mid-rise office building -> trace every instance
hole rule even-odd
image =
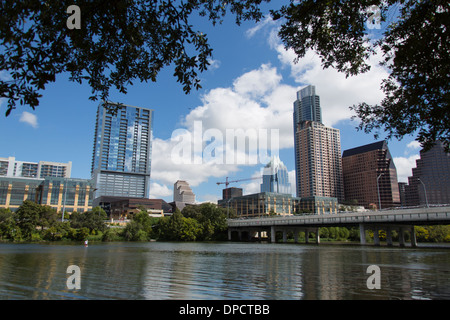
[[[369,144],[346,150],[343,153],[342,160],[345,198],[347,202],[367,207],[385,208],[400,205],[400,196],[396,168],[388,147],[386,141],[381,141]]]
[[[431,204],[450,204],[450,153],[445,151],[443,143],[439,141],[437,141],[434,147],[428,151],[420,150],[420,159],[416,159],[416,168],[412,168],[412,175],[408,179],[408,185],[405,186],[405,196],[407,205],[411,206]]]
[[[314,86],[309,86],[297,92],[297,99],[294,103],[294,127],[296,182],[297,197],[307,198],[314,197],[327,197],[336,198],[340,201],[344,200],[342,173],[342,169],[340,139],[340,130],[328,127],[322,124],[320,102],[319,96],[316,94]]]
[[[182,202],[192,204],[196,203],[195,202],[195,195],[187,182],[183,180],[178,180],[174,185],[174,199],[173,197],[174,202]]]
[[[179,180],[175,182],[174,187],[174,189],[173,202],[169,204],[175,209],[179,209],[181,212],[185,206],[188,205],[194,205],[195,203],[195,195],[187,182],[183,180]]]
[[[1,158],[0,156],[0,176],[9,177],[39,178],[52,177],[59,177],[70,178],[71,172],[72,162],[65,163],[44,161],[35,162],[21,161],[16,160],[15,157]]]
[[[284,194],[268,192],[259,193],[235,197],[228,199],[223,199],[218,201],[218,205],[221,207],[226,208],[230,217],[258,217],[272,215],[290,215],[297,214],[300,202],[301,199],[288,194]]]
[[[116,220],[117,219],[129,219],[131,215],[135,214],[143,210],[147,211],[151,216],[158,217],[162,217],[166,213],[172,214],[172,206],[167,203],[162,199],[129,198],[114,197],[107,200],[110,204],[109,210],[108,211],[104,209],[107,214],[109,218]]]
[[[150,186],[152,139],[152,132],[153,110],[144,108],[112,103],[100,103],[97,113],[91,174],[96,186],[95,197],[106,196],[121,196],[126,197],[149,198],[150,192]]]
[[[314,196],[310,197],[305,197],[301,198],[299,205],[298,212],[300,214],[307,214],[305,215],[311,214],[315,215],[330,214],[337,214],[338,210],[338,206],[339,206],[337,198],[333,197],[327,197]]]
[[[262,183],[259,190],[262,192],[269,192],[278,193],[291,194],[291,185],[289,181],[288,172],[287,168],[278,156],[274,156],[268,164],[263,168]]]
[[[44,178],[4,177],[0,177],[0,208],[8,208],[14,211],[26,200],[30,200],[42,205],[47,205],[59,212],[65,211],[68,212],[85,212],[92,209],[92,204],[94,187],[91,180],[70,178],[52,177],[48,176]]]
[[[222,199],[226,200],[234,197],[238,197],[243,195],[243,188],[229,187],[222,190]]]

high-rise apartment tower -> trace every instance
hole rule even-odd
[[[297,99],[294,103],[294,114],[293,112],[294,128],[296,181],[297,197],[328,197],[337,198],[340,202],[344,199],[342,175],[342,166],[340,140],[340,130],[327,127],[322,124],[320,102],[319,96],[316,94],[314,86],[308,86],[297,92]]]
[[[152,130],[153,110],[144,108],[112,103],[108,102],[100,104],[97,111],[94,145],[91,174],[96,186],[95,198],[102,196],[119,196],[128,197],[149,198],[150,186],[152,139]]]

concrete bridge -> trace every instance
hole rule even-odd
[[[307,243],[309,232],[315,233],[316,243],[320,243],[319,227],[359,227],[360,233],[361,244],[366,244],[366,240],[365,231],[370,229],[374,231],[374,245],[380,245],[378,230],[385,230],[387,245],[392,245],[392,230],[398,230],[400,247],[405,245],[404,230],[410,230],[411,234],[410,240],[413,247],[417,245],[414,225],[431,225],[450,224],[450,206],[438,206],[440,207],[418,208],[411,208],[352,213],[340,213],[334,214],[312,215],[278,216],[273,217],[228,219],[228,239],[231,240],[233,232],[237,232],[240,240],[243,240],[243,234],[249,239],[255,236],[260,238],[265,234],[270,234],[270,238],[271,242],[275,242],[275,238],[276,232],[282,232],[283,236],[283,242],[287,242],[287,232],[293,232],[295,242],[298,242],[298,233],[304,230]]]

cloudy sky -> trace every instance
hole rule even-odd
[[[277,37],[278,24],[267,17],[258,24],[245,23],[238,28],[230,15],[221,26],[212,27],[200,19],[198,24],[207,35],[214,51],[209,70],[202,74],[202,89],[185,96],[181,87],[172,76],[173,70],[169,67],[159,75],[157,83],[139,84],[129,87],[127,96],[113,91],[110,100],[154,109],[154,117],[151,186],[151,197],[172,201],[174,182],[179,179],[189,181],[198,202],[220,200],[224,185],[215,183],[230,180],[245,180],[229,185],[243,188],[246,194],[259,191],[261,169],[272,154],[278,154],[290,172],[291,182],[295,186],[294,172],[293,105],[298,90],[310,84],[316,86],[316,92],[320,97],[324,125],[341,129],[341,151],[376,141],[372,137],[355,129],[358,123],[350,120],[352,114],[349,106],[361,102],[378,103],[383,97],[380,87],[381,80],[387,77],[386,70],[378,65],[379,57],[375,56],[370,59],[371,71],[361,75],[347,78],[333,69],[322,69],[319,57],[312,51],[296,63],[293,51],[286,51]],[[4,115],[6,108],[4,101],[0,103],[0,157],[15,156],[18,161],[72,161],[72,177],[89,178],[92,155],[95,115],[98,102],[89,101],[90,89],[86,84],[80,85],[69,82],[68,76],[63,74],[43,92],[44,96],[36,110],[26,107],[18,108],[7,119]],[[392,140],[388,142],[397,169],[399,181],[407,181],[421,148],[409,135],[401,141]],[[246,147],[241,147],[239,137],[246,137]],[[8,74],[2,73],[4,79]]]

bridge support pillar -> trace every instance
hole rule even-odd
[[[296,228],[294,231],[294,242],[297,243],[298,243],[298,231]]]
[[[274,226],[271,226],[271,242],[274,243],[276,242],[276,231]]]
[[[305,243],[308,244],[309,242],[309,231],[307,228],[305,231]]]
[[[230,228],[228,228],[228,241],[231,241],[232,237],[232,233],[231,235],[232,232]]]
[[[366,243],[365,227],[364,224],[360,223],[359,225],[360,235],[360,244],[365,245]]]
[[[391,227],[387,227],[386,230],[386,236],[387,246],[393,246],[392,237],[392,232]]]
[[[320,239],[319,228],[317,228],[316,231],[316,243],[319,244],[320,244]]]
[[[399,229],[399,236],[398,234],[399,240],[399,244],[402,248],[403,247],[405,246],[404,231],[404,230],[401,226]]]
[[[379,229],[375,227],[373,231],[374,233],[374,245],[376,246],[380,246],[379,230]]]
[[[283,234],[283,243],[286,243],[287,241],[287,230],[285,229],[282,230]]]
[[[411,226],[411,246],[413,247],[417,247],[417,240],[414,226],[415,225]]]

